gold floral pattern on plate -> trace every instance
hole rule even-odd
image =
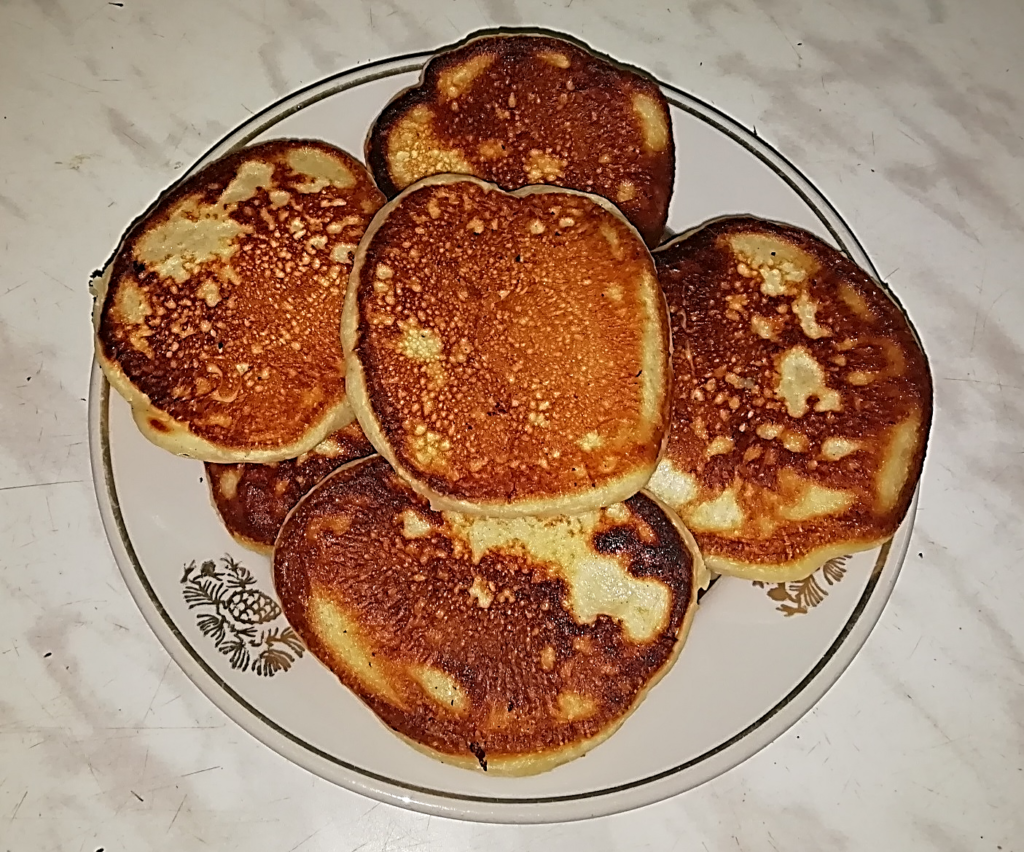
[[[195,560],[186,565],[181,580],[184,599],[189,609],[196,611],[197,626],[203,634],[212,639],[217,650],[228,657],[233,669],[269,676],[288,670],[296,659],[303,655],[305,648],[299,636],[286,624],[271,624],[283,616],[280,606],[272,597],[256,587],[256,581],[250,571],[230,556],[226,555],[218,561],[207,560],[198,565]]]
[[[817,572],[802,580],[771,584],[754,580],[753,585],[760,588],[768,588],[767,596],[780,604],[775,608],[788,617],[796,615],[805,614],[822,603],[829,593],[828,589],[841,581],[848,570],[846,564],[851,556],[847,555],[828,560]]]

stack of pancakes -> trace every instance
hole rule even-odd
[[[652,80],[565,39],[519,34],[476,38],[434,57],[417,85],[388,103],[368,133],[364,165],[323,141],[277,140],[237,151],[186,180],[128,232],[109,271],[95,286],[96,355],[112,386],[130,402],[141,432],[162,448],[206,462],[212,498],[228,530],[244,545],[271,554],[283,611],[315,655],[401,737],[446,762],[506,774],[537,773],[583,754],[619,727],[679,654],[709,570],[773,582],[806,577],[833,556],[875,546],[892,536],[909,506],[922,464],[931,415],[931,383],[926,359],[903,312],[889,294],[837,250],[797,228],[745,217],[716,220],[660,246],[676,167],[667,102]]]

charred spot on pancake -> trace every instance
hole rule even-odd
[[[469,750],[477,759],[482,770],[486,772],[487,770],[487,762],[486,753],[483,747],[479,744],[475,742],[470,742],[468,746]]]
[[[663,233],[674,176],[674,145],[667,105],[659,87],[644,74],[607,60],[571,42],[548,36],[518,34],[477,37],[433,57],[424,70],[421,82],[392,101],[377,119],[366,142],[366,159],[381,189],[390,197],[424,176],[448,172],[475,175],[511,190],[533,183],[548,183],[598,194],[615,202],[651,245],[657,244]]]

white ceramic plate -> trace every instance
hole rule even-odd
[[[94,367],[90,393],[91,462],[104,525],[126,583],[150,625],[180,667],[216,705],[263,743],[323,778],[379,800],[438,815],[485,821],[550,823],[623,811],[677,794],[717,776],[767,745],[810,709],[848,665],[877,620],[893,586],[908,545],[914,508],[890,545],[834,563],[805,582],[766,587],[723,578],[707,593],[679,661],[617,733],[583,758],[536,778],[497,778],[444,765],[406,746],[296,642],[274,602],[269,560],[241,548],[228,536],[210,504],[202,463],[177,458],[151,445],[136,430],[127,405],[110,390]],[[668,227],[677,232],[724,213],[751,213],[800,225],[836,244],[870,272],[871,261],[835,209],[790,162],[740,125],[696,98],[666,85],[677,147],[678,169]],[[224,137],[192,170],[248,142],[280,136],[320,137],[359,156],[369,123],[394,94],[415,83],[426,54],[380,62],[330,77],[278,102]],[[237,596],[219,607],[203,601],[211,583]]]

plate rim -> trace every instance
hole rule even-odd
[[[872,574],[842,629],[806,675],[785,696],[746,728],[685,763],[640,779],[581,793],[534,797],[494,797],[450,793],[392,779],[330,755],[261,713],[210,667],[177,626],[154,591],[135,552],[120,509],[112,465],[108,425],[110,388],[94,359],[90,377],[88,428],[93,483],[107,541],[127,587],[149,626],[174,661],[206,698],[262,744],[317,776],[362,795],[422,813],[460,819],[506,823],[548,823],[604,816],[647,805],[692,789],[744,762],[777,738],[817,704],[859,652],[886,605],[905,558],[918,505],[919,487],[896,535],[879,549]],[[722,110],[659,79],[658,84],[671,104],[723,133],[765,164],[799,196],[844,252],[865,268],[898,305],[861,244],[837,209],[788,158]],[[424,51],[380,59],[323,77],[275,101],[219,138],[134,221],[141,219],[167,194],[207,163],[242,146],[294,113],[350,88],[420,69],[435,51]],[[755,731],[763,732],[752,744],[749,738]]]

